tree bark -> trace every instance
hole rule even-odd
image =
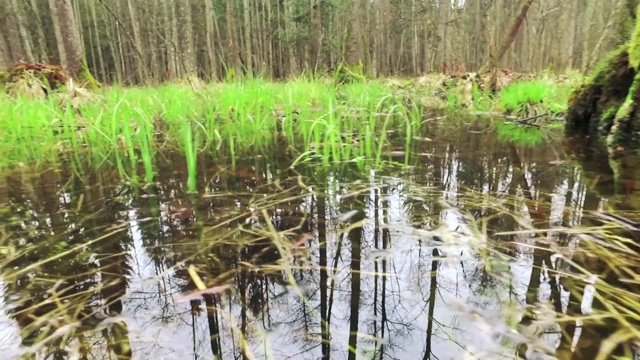
[[[30,60],[26,57],[26,53],[20,38],[20,30],[18,24],[14,15],[14,11],[12,5],[9,1],[0,1],[0,30],[5,38],[10,61],[13,63],[23,60]]]
[[[56,3],[56,0],[49,0],[49,5],[51,13],[52,19],[53,28],[55,36],[58,53],[58,58],[60,63],[63,67],[67,67],[67,59],[66,52],[59,22],[58,17],[58,11]]]
[[[8,46],[5,39],[3,34],[1,32],[0,34],[0,71],[5,69],[9,67],[11,62],[9,54]]]
[[[493,57],[489,65],[490,69],[495,68],[507,51],[515,39],[516,36],[534,0],[524,0],[526,1],[522,7],[520,12],[518,16],[515,20],[511,27],[507,37],[497,53],[495,57]]]
[[[166,34],[165,41],[167,49],[167,57],[168,71],[167,78],[171,79],[180,76],[180,68],[178,65],[177,52],[178,42],[177,29],[178,25],[177,23],[175,2],[172,0],[164,0],[165,7],[165,26]]]
[[[33,55],[32,47],[31,42],[32,44],[31,38],[27,29],[20,4],[17,0],[10,0],[12,5],[11,6],[15,20],[26,58],[26,60],[31,61],[35,59]]]
[[[29,5],[33,13],[35,25],[36,43],[37,43],[36,48],[37,52],[36,56],[40,61],[45,62],[49,61],[47,50],[47,45],[45,32],[40,10],[38,8],[38,3],[34,0],[30,0]]]
[[[94,87],[99,85],[90,73],[83,53],[81,40],[74,14],[71,0],[50,0],[55,2],[56,13],[53,15],[60,27],[60,33],[62,38],[64,50],[66,54],[67,64],[66,69],[71,77],[82,82],[85,86]]]
[[[96,14],[95,4],[92,0],[89,4],[90,13],[93,21],[92,22],[93,28],[95,33],[97,53],[98,61],[97,60],[98,65],[99,73],[102,80],[106,79],[105,64],[101,43],[101,38],[99,34],[98,20]]]
[[[637,0],[552,0],[548,1],[518,0],[430,1],[424,0],[305,0],[287,1],[277,0],[97,0],[103,7],[95,9],[95,0],[71,0],[81,51],[90,57],[92,70],[106,80],[116,78],[131,84],[180,78],[191,72],[212,80],[224,70],[234,68],[237,75],[246,72],[279,78],[294,76],[300,72],[326,68],[335,69],[342,63],[358,66],[361,60],[364,73],[376,76],[414,75],[434,71],[477,71],[481,67],[491,64],[519,71],[539,71],[546,68],[587,67],[603,57],[613,47],[628,41],[633,25]],[[64,0],[0,0],[0,29],[5,41],[5,61],[32,60],[48,60],[68,66],[66,41],[60,32],[58,9]]]
[[[191,7],[191,3],[190,0],[178,0],[176,3],[177,7],[178,21],[179,25],[178,38],[180,53],[181,67],[182,65],[184,75],[188,77],[193,77],[197,76],[196,59],[194,46]]]
[[[251,20],[249,8],[249,0],[243,0],[243,8],[244,36],[245,60],[248,74],[253,74],[253,55],[251,37],[252,39],[251,25],[252,21]]]
[[[73,9],[71,4],[71,0],[53,0],[56,4],[56,17],[59,25],[64,49],[67,56],[67,69],[72,77],[77,77],[82,69],[83,57],[82,49],[79,35],[74,17]]]
[[[234,76],[240,76],[242,73],[242,61],[240,56],[237,37],[237,32],[235,22],[235,0],[226,0],[227,31],[228,49],[232,66]]]
[[[217,69],[218,65],[216,52],[215,47],[216,44],[215,37],[216,32],[214,26],[215,13],[213,0],[205,0],[205,14],[206,36],[206,44],[207,56],[209,64],[209,70],[208,72],[210,80],[217,80]]]
[[[309,0],[310,10],[310,59],[312,71],[316,70],[318,66],[319,59],[321,47],[321,33],[322,29],[321,16],[321,0]]]
[[[346,46],[347,46],[345,57],[348,64],[353,65],[359,64],[363,60],[362,33],[362,13],[361,15],[362,3],[358,0],[352,0],[352,4],[350,14],[348,17],[349,22],[347,32]]]
[[[127,6],[132,27],[133,37],[135,43],[134,45],[137,50],[143,48],[142,42],[142,38],[140,28],[140,22],[137,15],[137,11],[134,4],[133,4],[132,0],[127,0]],[[137,54],[135,57],[137,72],[140,83],[147,83],[147,78],[146,74],[147,72],[144,60],[142,57],[142,54]]]

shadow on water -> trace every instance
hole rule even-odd
[[[632,358],[638,330],[638,259],[637,224],[621,221],[617,214],[637,220],[635,177],[627,176],[634,162],[617,169],[602,168],[597,155],[574,152],[581,165],[565,160],[557,141],[533,149],[500,141],[489,130],[458,129],[436,132],[413,143],[413,166],[364,170],[352,162],[323,167],[308,164],[289,169],[290,162],[279,163],[262,158],[238,160],[232,169],[201,158],[198,177],[199,195],[186,193],[186,167],[178,155],[157,164],[158,181],[142,189],[123,183],[114,169],[85,169],[82,179],[67,165],[39,172],[18,168],[5,172],[0,180],[2,292],[0,326],[0,349],[9,357],[35,358],[40,353],[55,359],[262,359],[460,359],[464,358],[591,359],[624,356]]]

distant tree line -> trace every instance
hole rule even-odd
[[[340,63],[362,64],[365,74],[372,76],[415,76],[430,72],[457,72],[478,70],[504,49],[503,44],[524,3],[531,3],[530,8],[513,42],[496,65],[518,71],[538,71],[548,68],[556,70],[590,68],[611,48],[625,41],[633,22],[631,9],[638,0],[310,0],[1,0],[0,5],[0,70],[20,60],[61,63],[74,74],[82,71],[84,62],[99,81],[132,84],[148,84],[194,76],[211,80],[251,74],[277,78],[332,70]]]

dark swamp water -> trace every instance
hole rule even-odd
[[[454,128],[437,130],[414,142],[412,167],[388,166],[375,170],[347,162],[326,167],[308,162],[290,169],[292,159],[279,154],[238,160],[234,167],[200,159],[197,196],[186,192],[186,168],[180,155],[158,163],[156,185],[142,190],[122,183],[116,169],[87,169],[80,178],[67,166],[33,172],[24,167],[0,172],[1,249],[0,358],[103,359],[512,359],[594,359],[612,334],[625,340],[612,348],[618,356],[634,357],[636,324],[639,316],[635,265],[640,263],[632,245],[608,244],[585,229],[635,237],[634,226],[608,222],[595,212],[607,211],[637,221],[638,188],[634,176],[614,177],[604,158],[581,154],[582,163],[564,154],[567,147],[558,139],[530,148],[505,141],[487,129]],[[405,155],[393,153],[402,162]]]

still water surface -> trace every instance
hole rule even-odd
[[[323,167],[310,162],[290,169],[293,159],[284,153],[273,160],[268,156],[237,160],[234,168],[203,157],[198,164],[199,195],[186,193],[186,166],[179,154],[158,162],[158,183],[143,189],[123,184],[114,168],[87,169],[80,178],[69,166],[32,171],[22,167],[0,173],[1,243],[0,351],[3,359],[17,358],[90,359],[462,359],[514,359],[518,354],[529,359],[595,359],[601,342],[618,329],[635,326],[639,313],[627,310],[628,323],[608,319],[602,324],[577,316],[595,314],[604,301],[593,301],[595,274],[608,281],[607,266],[586,267],[578,286],[572,281],[570,260],[587,239],[571,232],[571,228],[594,225],[592,211],[614,211],[637,221],[634,205],[638,199],[635,179],[616,180],[600,158],[581,163],[566,155],[560,140],[549,140],[533,149],[501,140],[492,130],[449,127],[429,130],[426,137],[414,139],[411,167],[389,166],[376,170],[350,162]],[[623,287],[625,294],[634,293],[633,287]],[[402,163],[405,155],[392,153]]]

